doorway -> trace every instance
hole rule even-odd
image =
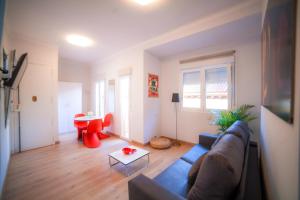
[[[123,75],[125,76],[120,76],[119,81],[119,90],[120,94],[119,98],[120,108],[120,112],[121,132],[121,137],[125,139],[130,139],[130,125],[129,127],[130,121],[130,114],[129,116],[130,110],[130,75]]]
[[[82,113],[82,83],[72,82],[59,82],[58,103],[59,126],[59,133],[60,135],[75,132],[76,130],[73,124],[74,119],[74,115],[78,113]]]

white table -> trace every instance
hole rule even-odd
[[[146,150],[139,148],[135,146],[129,146],[129,148],[136,149],[136,151],[132,154],[127,155],[123,153],[122,149],[119,150],[109,154],[108,156],[109,158],[109,163],[110,167],[111,167],[119,163],[121,163],[125,166],[126,170],[127,171],[127,165],[128,165],[146,156],[149,158],[147,160],[149,165],[149,160],[150,160],[149,156],[150,152]],[[113,163],[111,162],[111,158],[117,161],[118,162]],[[127,177],[128,175],[129,177],[129,173],[127,172]]]
[[[103,119],[102,118],[101,116],[96,116],[92,115],[94,116],[88,116],[78,117],[74,118],[75,121],[79,121],[83,122],[88,121],[86,122],[99,119]]]

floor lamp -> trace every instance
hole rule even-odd
[[[172,96],[172,102],[175,103],[176,118],[176,139],[174,143],[172,143],[176,146],[180,146],[180,144],[177,137],[177,105],[179,102],[179,94],[177,93],[173,93]]]

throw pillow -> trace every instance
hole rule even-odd
[[[193,186],[195,181],[198,174],[198,172],[202,164],[204,159],[205,159],[207,153],[204,154],[199,158],[198,159],[192,166],[188,174],[188,190],[190,190],[192,186]]]
[[[213,149],[208,152],[203,162],[199,171],[195,182],[188,194],[188,200],[224,200],[229,199],[235,190],[239,183],[241,176],[244,159],[244,146],[242,141],[237,136],[230,134],[225,134],[216,145]]]

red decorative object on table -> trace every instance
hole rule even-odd
[[[136,149],[128,148],[130,147],[126,147],[122,149],[123,153],[127,155],[134,154],[132,153],[136,152]]]

